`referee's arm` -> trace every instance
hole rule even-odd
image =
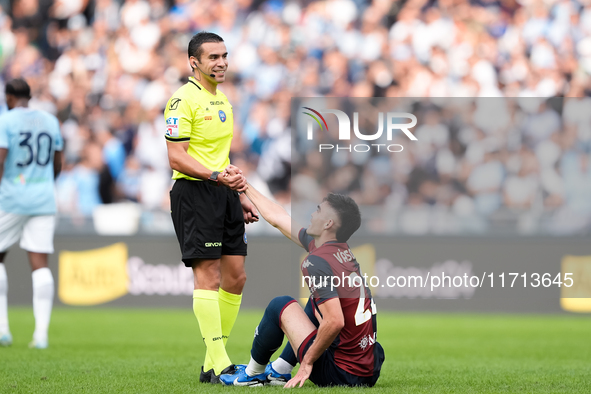
[[[292,219],[283,207],[263,195],[251,185],[249,183],[245,193],[266,221],[274,227],[280,230],[283,235],[290,239],[299,246],[303,248],[298,235],[301,227],[294,222],[292,226]]]
[[[213,172],[213,171],[207,168],[188,154],[189,141],[177,142],[166,140],[167,145],[169,164],[172,169],[193,178],[205,180],[209,179]],[[246,185],[246,181],[243,175],[238,173],[234,175],[222,176],[218,176],[217,180],[220,184],[237,191],[244,191]]]

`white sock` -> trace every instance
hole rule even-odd
[[[292,371],[294,367],[282,358],[279,358],[273,362],[272,363],[272,368],[277,372],[280,374],[291,374]]]
[[[264,373],[266,368],[266,365],[257,363],[251,356],[250,362],[247,366],[245,371],[247,375],[252,376],[258,375]]]
[[[7,297],[8,287],[7,276],[5,266],[3,263],[0,263],[0,335],[9,333],[8,317],[7,310]]]
[[[54,282],[52,274],[49,268],[41,268],[32,272],[33,292],[33,308],[35,320],[35,330],[32,338],[36,341],[47,341],[49,324],[50,322],[54,292]]]

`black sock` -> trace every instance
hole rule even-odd
[[[281,296],[273,299],[268,305],[255,333],[251,353],[252,358],[259,364],[267,364],[273,353],[282,345],[284,334],[280,326],[280,316],[286,306],[296,301],[292,297],[286,296]]]

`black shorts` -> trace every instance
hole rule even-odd
[[[215,186],[206,181],[193,181],[185,179],[176,180],[170,193],[172,220],[182,253],[182,259],[187,267],[191,267],[192,259],[218,259],[223,255],[247,255],[247,243],[243,213],[238,193],[223,186]]]
[[[314,384],[320,387],[333,386],[348,386],[352,387],[359,386],[373,387],[380,376],[381,368],[385,358],[384,351],[380,344],[377,341],[374,345],[374,368],[373,375],[368,377],[358,376],[342,369],[337,365],[334,356],[334,350],[331,346],[314,362],[312,372],[309,378]],[[315,330],[303,341],[298,350],[297,358],[299,363],[301,361],[316,337],[317,331]]]

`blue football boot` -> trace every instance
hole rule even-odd
[[[245,368],[237,368],[233,374],[222,374],[219,378],[221,383],[228,386],[248,386],[252,387],[263,386],[266,382],[266,377],[265,373],[252,376],[247,375]]]
[[[284,386],[291,378],[291,374],[281,374],[275,371],[272,366],[272,363],[269,363],[266,367],[265,372],[266,380],[266,384],[274,386]]]

